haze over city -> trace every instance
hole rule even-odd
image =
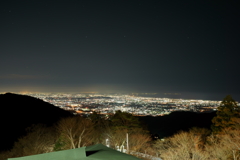
[[[65,1],[41,1],[14,0],[0,2],[1,19],[0,32],[0,92],[88,92],[111,93],[158,93],[154,96],[193,99],[222,100],[228,93],[236,100],[240,100],[240,91],[239,59],[237,55],[239,54],[240,20],[239,4],[234,1],[199,0],[171,1],[164,0],[158,1],[131,0],[127,1],[79,1],[75,0]]]

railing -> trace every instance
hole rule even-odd
[[[146,158],[150,160],[163,160],[161,158],[150,155],[143,153],[132,151],[130,151],[130,154],[135,155],[138,157],[141,157]]]
[[[133,151],[129,151],[129,154],[139,157],[145,158],[151,160],[163,160],[161,158],[150,155],[144,153]],[[120,149],[119,145],[118,147],[117,145],[117,150],[124,153],[127,153],[127,149],[123,148],[124,149]]]

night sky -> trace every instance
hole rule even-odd
[[[211,99],[222,100],[227,94],[231,94],[235,100],[240,100],[240,67],[239,62],[240,38],[240,11],[238,1],[224,0],[130,0],[64,0],[1,0],[0,5],[0,92],[32,91],[37,92],[116,92],[123,93],[140,92],[157,93],[164,95],[164,93],[173,94],[178,93],[179,98]]]

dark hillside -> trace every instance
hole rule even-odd
[[[181,111],[183,112],[173,112],[170,114],[165,116],[153,117],[149,116],[143,117],[139,117],[141,121],[145,122],[148,126],[148,130],[153,134],[158,134],[160,138],[171,136],[176,133],[182,130],[187,132],[190,128],[195,127],[206,128],[210,129],[211,124],[212,124],[211,120],[216,114],[216,112],[208,113],[203,113],[187,112]]]
[[[73,115],[72,114],[53,105],[36,98],[28,96],[9,93],[0,95],[0,124],[1,128],[0,139],[0,150],[10,149],[15,141],[21,136],[25,134],[25,129],[33,124],[37,124],[41,123],[50,126],[57,122],[60,118],[65,117]]]

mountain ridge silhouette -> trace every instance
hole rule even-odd
[[[61,119],[65,117],[71,116],[73,115],[69,112],[53,105],[40,99],[34,97],[12,93],[7,93],[3,94],[0,94],[0,125],[1,129],[0,138],[0,150],[7,150],[11,149],[15,141],[22,136],[26,135],[26,128],[27,128],[35,124],[43,124],[47,126],[51,126]]]

